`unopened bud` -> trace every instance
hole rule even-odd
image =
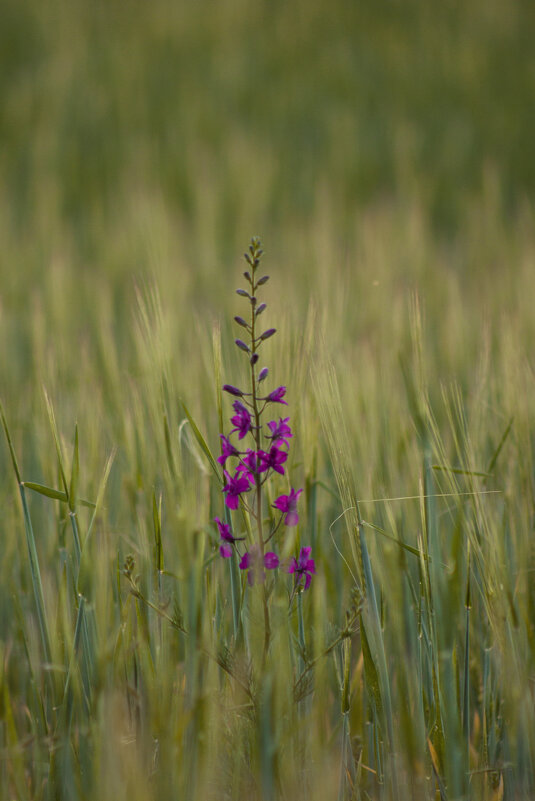
[[[239,339],[235,339],[235,344],[241,349],[248,353],[250,352],[250,350],[246,343]]]
[[[258,361],[259,357],[258,353],[253,353],[251,356],[250,360],[250,364],[253,365],[255,365]]]
[[[276,333],[276,329],[274,328],[270,328],[264,332],[260,335],[259,339],[263,341],[266,340],[272,336]]]
[[[256,310],[256,314],[257,316],[263,312],[266,309],[267,305],[266,303],[263,303],[259,305]]]
[[[258,377],[258,381],[260,382],[264,380],[267,377],[268,373],[269,372],[267,367],[264,367],[260,372]]]
[[[237,324],[243,327],[247,328],[248,326],[247,322],[241,317],[239,316],[235,316],[234,319]]]
[[[236,292],[239,295],[243,297],[246,297],[250,299],[251,297],[247,291],[242,289],[237,289]]]
[[[240,389],[236,387],[231,385],[225,384],[222,388],[224,392],[225,391],[234,396],[238,397],[242,397],[244,394]]]
[[[262,277],[257,281],[257,286],[260,286],[264,284],[269,280],[269,276],[266,275]]]

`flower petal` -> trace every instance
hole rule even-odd
[[[264,566],[268,569],[276,569],[279,565],[279,559],[277,555],[273,552],[267,552],[264,556]]]
[[[251,558],[249,552],[246,552],[241,559],[239,564],[239,568],[242,570],[247,570],[251,565]]]

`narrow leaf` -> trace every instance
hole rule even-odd
[[[66,492],[49,487],[36,482],[30,482],[26,481],[21,483],[23,486],[51,499],[58,500],[64,502],[68,502],[68,497]]]
[[[76,498],[78,485],[79,471],[79,455],[78,432],[78,427],[76,423],[75,427],[75,431],[73,451],[71,475],[69,494],[69,504],[71,511],[74,511],[76,506]]]
[[[206,442],[183,401],[181,401],[183,409],[199,446],[206,456],[212,468],[220,482],[222,481],[220,471],[216,462]]]

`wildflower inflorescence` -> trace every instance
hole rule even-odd
[[[237,543],[244,541],[245,537],[234,537],[230,524],[215,518],[220,537],[220,553],[223,558],[230,558],[235,548],[240,558],[239,567],[246,572],[249,585],[265,582],[266,571],[282,566],[279,557],[272,551],[267,551],[266,547],[282,526],[296,526],[299,520],[297,506],[302,490],[291,488],[288,494],[279,495],[272,505],[273,512],[269,517],[269,529],[265,532],[262,506],[265,483],[276,474],[285,476],[292,432],[289,417],[278,416],[274,411],[278,405],[287,407],[286,386],[279,386],[267,393],[261,387],[270,374],[267,367],[258,368],[261,345],[276,333],[276,328],[267,328],[259,333],[258,319],[267,307],[265,303],[258,304],[257,290],[270,279],[267,275],[256,277],[262,254],[260,241],[254,237],[245,256],[249,268],[244,273],[249,289],[238,289],[237,294],[248,301],[250,308],[249,321],[238,315],[233,319],[248,335],[248,341],[237,338],[234,343],[247,357],[249,364],[249,391],[226,383],[221,389],[234,398],[232,405],[234,413],[230,418],[231,428],[228,435],[221,435],[221,455],[217,458],[223,469],[225,481],[223,491],[227,508],[233,511],[243,507],[256,522],[256,542],[240,553]],[[286,572],[294,574],[296,589],[309,587],[315,567],[310,548],[302,548],[298,561],[294,558],[285,566]],[[274,418],[264,423],[264,417]]]

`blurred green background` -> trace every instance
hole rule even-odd
[[[359,331],[369,322],[363,308],[373,272],[382,279],[385,259],[389,285],[422,291],[443,310],[442,269],[456,272],[463,303],[483,305],[486,290],[480,285],[496,273],[519,273],[514,243],[531,236],[535,170],[535,9],[530,0],[427,3],[417,0],[382,2],[245,2],[238,0],[187,2],[26,2],[3,0],[0,33],[0,227],[2,242],[2,384],[22,389],[32,370],[32,329],[40,309],[50,352],[67,338],[75,350],[108,315],[122,364],[128,363],[134,281],[154,280],[171,305],[214,315],[230,276],[235,280],[237,258],[252,234],[262,235],[274,268],[278,263],[286,284],[283,293],[295,310],[307,307],[312,293],[324,300],[329,282],[348,281],[347,290],[359,295]],[[503,274],[500,301],[516,301],[514,285]]]
[[[47,228],[49,240],[68,237],[80,261],[94,267],[102,234],[127,227],[134,202],[158,200],[183,233],[184,248],[195,253],[202,245],[195,239],[210,232],[213,250],[225,261],[234,256],[244,230],[259,230],[271,240],[289,220],[299,221],[304,232],[323,197],[334,207],[341,233],[353,224],[355,212],[377,202],[422,202],[431,222],[441,231],[455,232],[470,206],[485,194],[489,181],[495,181],[509,214],[532,199],[535,188],[534,48],[535,10],[530,0],[427,3],[416,0],[405,2],[245,2],[238,0],[187,2],[22,2],[3,0],[0,51],[2,218],[15,237]]]

